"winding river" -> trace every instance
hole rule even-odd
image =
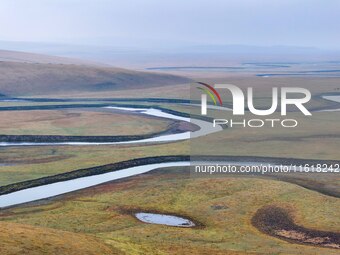
[[[53,197],[74,191],[90,187],[111,181],[133,176],[145,173],[159,168],[181,166],[190,166],[190,161],[179,161],[177,162],[169,162],[159,163],[129,167],[124,169],[102,174],[83,177],[65,181],[28,188],[0,196],[0,208],[8,207],[39,200]],[[201,136],[220,131],[223,129],[219,126],[213,129],[211,122],[195,119],[187,118],[164,112],[158,109],[148,108],[134,108],[112,107],[106,107],[106,108],[115,110],[130,111],[146,115],[189,122],[199,126],[199,130],[192,132],[186,132],[175,134],[166,135],[145,139],[130,141],[105,143],[91,143],[87,142],[79,143],[72,142],[68,143],[2,143],[1,146],[11,146],[16,145],[20,146],[61,145],[95,145],[118,144],[129,144],[148,143],[161,142],[178,141]],[[247,164],[260,164],[260,162],[247,162]],[[243,162],[231,162],[234,164],[246,164]]]
[[[196,131],[190,132],[185,132],[173,134],[166,134],[150,138],[129,141],[111,142],[1,142],[0,147],[13,146],[40,146],[63,145],[79,146],[84,145],[111,145],[134,144],[150,143],[163,142],[171,142],[184,140],[198,137],[217,132],[221,131],[223,127],[219,126],[213,127],[211,123],[207,121],[185,117],[183,117],[173,114],[167,113],[161,110],[152,108],[139,108],[117,107],[110,106],[103,108],[108,109],[133,112],[137,114],[145,115],[168,119],[183,121],[194,124],[200,128]]]
[[[209,161],[193,161],[184,160],[181,161],[157,163],[128,167],[124,169],[114,171],[107,173],[94,175],[72,179],[71,180],[61,181],[54,183],[42,185],[13,192],[8,194],[0,195],[0,209],[3,208],[31,202],[56,196],[94,186],[115,180],[126,178],[149,172],[156,169],[168,167],[184,167],[197,164],[202,165],[210,165]],[[248,165],[255,165],[260,166],[266,164],[265,162],[237,161],[219,161],[221,164],[241,166]],[[286,166],[281,164],[281,168]]]
[[[162,163],[145,165],[132,167],[108,173],[85,177],[54,183],[26,189],[14,192],[0,196],[0,208],[6,207],[48,198],[74,191],[93,186],[110,181],[128,177],[148,172],[157,168],[179,166],[186,166],[190,165],[190,162],[168,162],[166,163]],[[162,118],[178,120],[192,123],[199,126],[199,130],[191,132],[186,132],[166,135],[145,139],[130,141],[102,143],[80,142],[48,143],[1,143],[0,146],[33,146],[56,145],[103,145],[147,143],[177,141],[184,140],[191,138],[202,136],[223,130],[220,126],[213,128],[211,123],[206,121],[178,116],[173,114],[167,113],[157,109],[147,108],[105,107],[108,109],[135,112],[139,114],[143,114]]]
[[[153,164],[132,167],[108,173],[84,177],[79,178],[40,186],[31,188],[25,189],[0,196],[0,208],[26,203],[38,200],[52,197],[93,186],[107,182],[128,177],[145,173],[155,169],[164,167],[185,166],[189,166],[190,162],[182,161],[184,162],[172,162]]]

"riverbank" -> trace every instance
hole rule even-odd
[[[314,164],[318,163],[323,164],[331,164],[338,163],[338,161],[324,160],[322,161],[318,160],[283,158],[235,156],[204,156],[204,155],[192,157],[188,155],[175,155],[171,156],[162,156],[148,157],[129,160],[111,164],[75,170],[73,171],[55,175],[36,179],[12,184],[0,187],[0,195],[7,194],[21,190],[59,182],[66,181],[78,178],[92,176],[121,170],[132,167],[169,162],[186,162],[199,160],[202,161],[210,161],[214,162],[219,161],[225,161],[238,163],[241,162],[247,163],[254,162],[264,162],[274,164],[281,164],[285,165],[294,164],[298,165],[301,164]],[[295,181],[291,178],[285,178],[279,175],[276,177],[275,175],[269,176],[259,175],[256,177],[264,177],[280,179],[283,181],[291,182],[302,186],[308,188],[304,183]],[[338,197],[338,194],[331,193],[331,195]],[[309,189],[311,189],[312,185],[309,185]],[[318,190],[325,192],[324,190],[320,189]]]

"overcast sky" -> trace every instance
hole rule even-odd
[[[0,0],[0,40],[13,41],[28,41],[70,43],[79,44],[108,44],[112,45],[143,46],[160,44],[164,47],[169,46],[219,44],[276,45],[313,46],[328,49],[340,49],[340,0],[335,0]]]

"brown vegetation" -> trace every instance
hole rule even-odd
[[[0,229],[1,227],[0,238],[1,242],[0,251],[2,255],[27,254],[34,255],[49,254],[68,255],[80,255],[78,254],[94,255],[98,254],[105,255],[123,254],[109,246],[91,236],[46,228],[13,223],[0,222]]]
[[[340,233],[323,231],[313,229],[309,229],[299,225],[295,224],[293,218],[291,214],[287,209],[279,207],[273,206],[266,206],[259,209],[256,213],[252,219],[252,224],[256,227],[261,231],[265,233],[291,242],[313,245],[324,247],[340,249]]]

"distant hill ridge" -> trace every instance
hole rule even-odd
[[[87,92],[110,91],[118,89],[126,89],[145,88],[184,83],[191,82],[186,78],[174,75],[135,71],[119,68],[108,67],[71,59],[27,53],[3,51],[0,50],[0,94],[8,96],[30,96],[54,94],[60,92]]]

